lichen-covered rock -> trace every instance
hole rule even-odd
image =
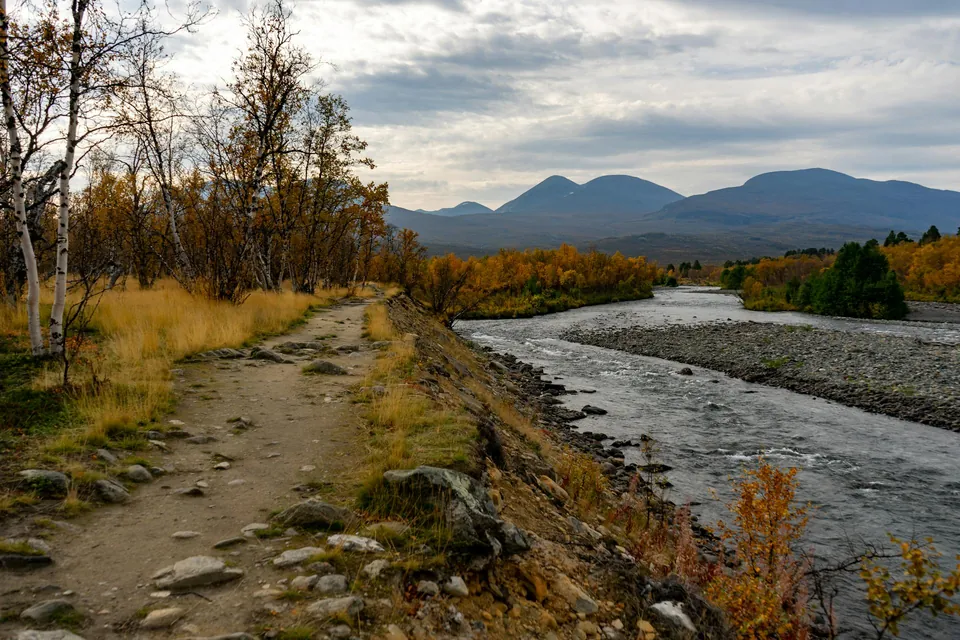
[[[286,550],[273,560],[273,565],[280,568],[292,566],[300,564],[312,557],[324,551],[324,549],[315,547],[305,547],[297,549]]]
[[[38,603],[21,612],[19,619],[44,624],[61,615],[75,612],[76,611],[72,603],[66,600],[60,599],[49,600]]]
[[[18,474],[24,483],[28,487],[34,492],[40,495],[48,497],[60,497],[67,493],[69,485],[69,480],[66,475],[58,471],[34,469],[28,469],[22,471]]]
[[[498,555],[502,552],[516,553],[529,549],[530,545],[524,533],[515,526],[500,519],[493,503],[482,485],[467,475],[450,469],[423,466],[410,470],[393,470],[385,472],[383,477],[387,485],[400,494],[415,498],[420,509],[429,508],[432,504],[442,508],[445,523],[451,534],[453,544],[463,550],[471,550]]]
[[[323,360],[317,360],[307,365],[303,370],[306,373],[326,375],[348,375],[348,371],[345,369],[331,362]]]
[[[337,534],[328,537],[327,542],[328,545],[342,549],[342,551],[368,553],[378,553],[386,550],[380,543],[373,539],[355,535]]]

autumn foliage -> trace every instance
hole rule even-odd
[[[942,236],[938,241],[926,243],[907,242],[881,248],[904,288],[908,299],[917,300],[933,300],[953,302],[960,302],[960,236]]]
[[[796,555],[808,521],[807,507],[795,505],[795,496],[798,485],[796,469],[781,470],[762,460],[757,468],[745,470],[744,475],[734,483],[737,500],[729,506],[735,520],[732,526],[722,521],[717,524],[719,538],[731,549],[737,569],[731,573],[720,572],[706,587],[707,596],[726,611],[738,638],[753,640],[772,638],[801,639],[809,637],[807,621],[806,564]]]

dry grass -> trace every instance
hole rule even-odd
[[[369,306],[365,313],[365,320],[364,335],[372,341],[387,341],[396,339],[398,337],[395,329],[389,318],[388,312],[386,306],[380,302]]]

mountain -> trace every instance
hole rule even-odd
[[[470,201],[466,201],[459,204],[454,207],[443,208],[431,211],[421,209],[417,209],[416,212],[430,215],[452,217],[475,214],[488,213],[493,213],[493,210],[479,203]]]
[[[758,225],[840,225],[854,228],[920,231],[934,224],[950,230],[960,222],[960,193],[933,189],[903,181],[876,181],[858,178],[821,168],[767,173],[752,178],[741,186],[722,189],[669,204],[647,219],[647,223],[672,223],[676,228],[719,229],[747,228]]]
[[[655,211],[667,204],[684,199],[680,194],[654,183],[631,176],[621,175],[601,176],[581,186],[563,176],[551,176],[513,200],[498,208],[495,212],[505,214],[556,213],[579,214],[583,215],[598,213],[622,215],[642,214]]]

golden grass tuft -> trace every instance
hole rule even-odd
[[[365,336],[374,341],[388,341],[397,339],[398,335],[389,317],[386,306],[382,303],[377,303],[369,306],[365,312]]]

